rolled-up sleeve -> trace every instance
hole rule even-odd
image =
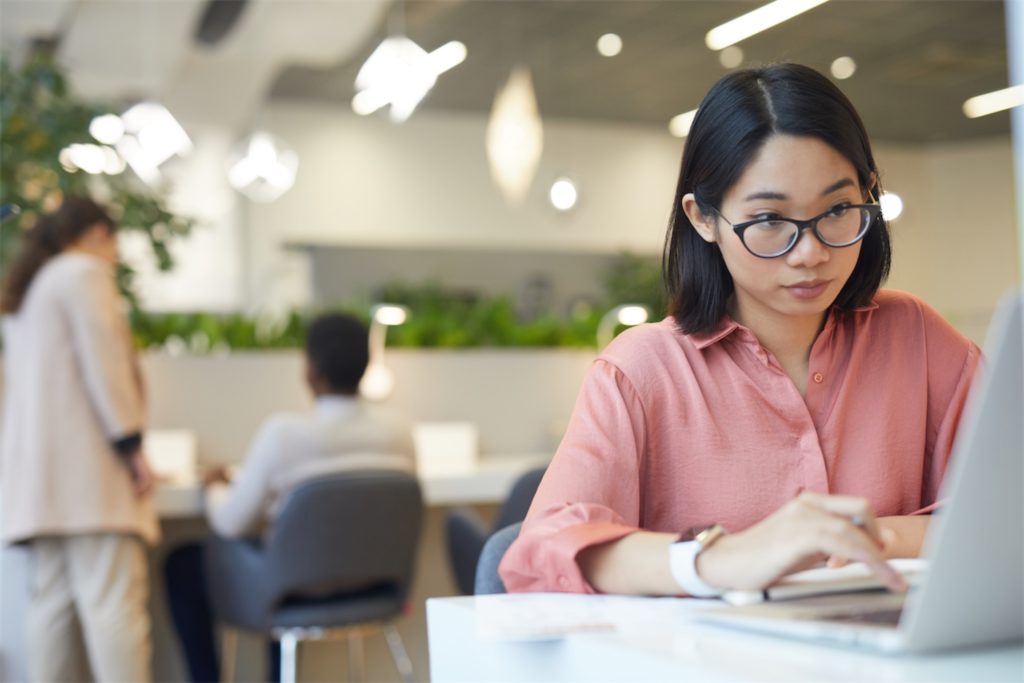
[[[936,388],[929,397],[929,415],[934,416],[929,422],[929,432],[926,440],[929,446],[925,470],[922,474],[922,486],[921,499],[925,506],[911,514],[929,514],[942,505],[938,498],[970,391],[981,362],[981,351],[975,344],[967,344],[966,354],[960,353],[963,359],[959,374],[951,376],[954,382],[951,386],[947,382],[933,382]],[[945,355],[954,355],[955,351],[947,351]]]
[[[609,362],[598,359],[594,364],[584,382],[565,436],[538,490],[519,537],[506,554],[498,570],[509,592],[542,591],[595,592],[580,570],[576,557],[586,548],[619,539],[637,530],[640,523],[640,474],[645,446],[645,411],[635,387],[621,371]]]

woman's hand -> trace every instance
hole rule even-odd
[[[155,478],[142,449],[138,448],[129,457],[127,462],[133,485],[134,492],[137,497],[142,497],[148,495],[152,490],[154,486]]]
[[[930,515],[913,515],[909,516],[894,516],[878,518],[877,522],[883,546],[883,555],[886,559],[919,557],[930,520]],[[847,564],[848,560],[842,556],[832,555],[827,562],[827,566],[834,568],[841,567]]]
[[[761,522],[742,532],[724,537],[698,556],[697,571],[708,584],[725,589],[758,590],[766,588],[788,574],[814,566],[829,557],[841,557],[865,562],[891,591],[902,592],[908,588],[900,575],[885,562],[884,539],[868,500],[857,497],[803,493]]]

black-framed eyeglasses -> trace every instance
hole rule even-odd
[[[763,258],[773,258],[781,256],[792,250],[798,242],[804,230],[811,229],[822,244],[835,248],[851,246],[862,239],[881,214],[881,207],[877,204],[845,204],[833,208],[811,219],[801,220],[779,216],[768,216],[734,224],[718,212],[719,216],[730,225],[748,251],[755,256]]]

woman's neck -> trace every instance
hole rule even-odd
[[[782,315],[751,302],[744,302],[734,297],[730,306],[731,315],[736,321],[750,330],[766,350],[770,351],[794,381],[803,393],[806,382],[806,373],[811,349],[824,324],[826,314],[798,317]]]

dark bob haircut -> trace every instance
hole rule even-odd
[[[871,201],[877,202],[881,193],[876,165],[864,125],[849,99],[827,78],[809,67],[788,63],[732,72],[719,80],[701,102],[686,141],[663,258],[663,275],[669,301],[669,311],[681,331],[688,334],[711,332],[724,314],[734,285],[717,245],[701,238],[680,206],[685,195],[693,192],[699,210],[707,215],[717,212],[727,191],[734,185],[769,137],[776,134],[819,138],[843,155],[856,169],[860,185],[867,190]],[[855,269],[833,303],[841,309],[851,309],[868,303],[889,273],[891,250],[888,226],[881,217],[863,239]]]
[[[329,314],[316,318],[307,329],[305,349],[308,362],[319,377],[326,382],[334,392],[345,394],[355,394],[369,361],[369,344],[367,327],[359,320],[347,314]]]

